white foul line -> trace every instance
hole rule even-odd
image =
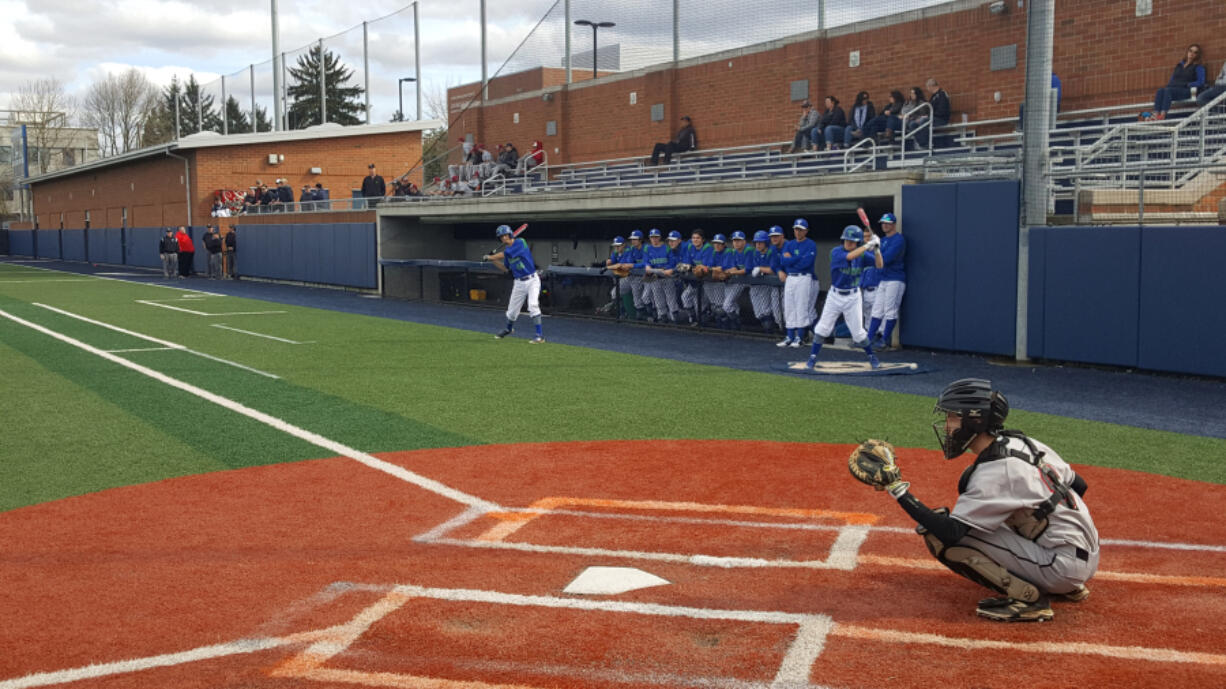
[[[177,351],[169,347],[151,347],[149,348],[136,348],[120,349],[104,350],[110,353],[130,353],[139,352],[162,351]]]
[[[205,294],[213,296],[226,296],[222,295],[188,288],[160,284],[140,282],[113,277],[107,277],[100,274],[76,273],[49,268],[45,268],[37,266],[24,266],[31,269],[41,271],[52,272],[67,275],[78,275],[85,278],[100,280],[107,280],[126,283],[125,284],[132,285],[147,286],[200,294]],[[40,262],[53,262],[51,261],[37,261]],[[150,274],[151,277],[156,274]]]
[[[343,456],[439,495],[469,506],[491,511],[501,509],[498,505],[467,494],[446,485],[299,427],[235,401],[170,377],[162,373],[104,351],[63,334],[0,310],[1,316],[112,362],[262,423],[324,449],[336,455]]]
[[[30,284],[76,282],[86,282],[90,280],[78,278],[76,279],[67,278],[63,279],[53,278],[44,278],[42,279],[31,279],[27,280],[23,279],[19,280],[0,279],[0,284]]]
[[[221,324],[212,324],[211,327],[218,328],[272,340],[294,345],[309,344],[315,343],[312,341],[308,341],[300,342],[246,330],[235,328]]]
[[[216,313],[212,313],[183,308],[150,300],[136,300],[137,303],[168,309],[201,316],[223,316],[246,315],[259,315],[282,314],[287,313],[283,310],[265,311],[248,311]]]
[[[166,348],[178,350],[248,371],[266,377],[280,380],[279,376],[235,362],[190,349],[182,345],[132,331],[100,321],[40,303],[33,303],[33,305],[73,318],[134,337],[159,344]]]

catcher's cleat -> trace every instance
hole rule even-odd
[[[979,616],[993,621],[1012,622],[1037,622],[1050,621],[1055,617],[1047,597],[1040,597],[1036,602],[1031,603],[1011,598],[1002,597],[1000,598],[986,598],[979,601],[976,612]]]
[[[540,336],[537,336],[532,339],[529,342],[533,344],[541,344],[545,342],[544,338]]]
[[[1074,602],[1082,602],[1090,596],[1090,589],[1083,585],[1079,585],[1077,588],[1069,592],[1057,595],[1067,601]]]
[[[497,339],[502,339],[512,334],[512,329],[505,329],[494,336]]]

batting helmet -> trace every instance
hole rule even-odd
[[[745,240],[747,235],[742,231],[734,231],[730,237],[734,240]]]
[[[857,226],[853,225],[849,225],[845,227],[841,236],[841,240],[847,241],[848,240],[858,243],[863,240],[863,230]]]
[[[767,232],[763,230],[755,231],[753,238],[754,243],[761,242],[768,242],[769,238]]]
[[[648,235],[650,237],[662,237],[661,232],[658,228],[653,228],[649,230]]]
[[[680,232],[676,230],[668,232],[667,239],[670,240],[681,240],[682,236]]]
[[[630,235],[630,239],[643,239],[644,236],[642,231],[636,228]]]
[[[893,224],[897,222],[895,216],[891,213],[886,213],[882,215],[878,223],[888,223]]]
[[[623,246],[625,243],[624,237],[618,236],[613,239],[612,244],[614,246]]]
[[[504,224],[499,226],[496,230],[496,237],[499,238],[509,235],[513,234],[512,230],[509,226]]]
[[[968,378],[952,382],[942,391],[934,407],[934,413],[955,414],[961,419],[960,427],[951,433],[945,433],[943,420],[933,424],[946,459],[951,459],[964,453],[975,437],[982,433],[995,433],[1001,430],[1009,411],[1008,399],[997,390],[993,390],[989,380]]]
[[[769,228],[769,236],[781,236],[784,234],[783,229],[781,226],[776,225]]]
[[[794,222],[793,229],[803,229],[807,231],[809,229],[809,225],[806,219],[802,218],[797,218]]]
[[[713,236],[712,243],[717,243],[726,244],[726,237],[722,233],[718,233]]]

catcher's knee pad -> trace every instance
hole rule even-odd
[[[972,547],[960,545],[946,546],[937,537],[930,533],[923,534],[926,545],[935,558],[953,572],[974,582],[994,590],[1010,598],[1027,602],[1036,602],[1041,593],[1036,586],[1012,573],[979,550]]]

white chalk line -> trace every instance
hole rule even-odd
[[[211,327],[227,330],[244,334],[272,340],[294,345],[313,344],[315,341],[296,341],[265,334],[232,327],[222,324],[211,324]]]
[[[469,506],[491,511],[499,509],[498,505],[467,494],[446,485],[332,440],[222,396],[173,378],[162,373],[109,353],[63,334],[1,310],[1,316],[90,353],[168,385],[211,402],[223,408],[240,414],[328,451],[334,455],[343,456],[439,495]]]
[[[33,279],[25,280],[19,279],[15,280],[5,279],[0,279],[0,284],[33,284],[56,283],[81,282],[89,282],[89,279],[74,279],[68,278],[64,279],[52,278],[42,278],[40,279]]]
[[[227,296],[193,289],[167,285],[129,280],[95,274],[79,273],[35,266],[25,266],[35,270],[43,271],[67,275],[74,275],[89,279],[104,280],[119,282],[128,285],[136,285],[168,289],[185,292],[190,292],[215,296]]]
[[[165,348],[177,350],[234,367],[269,378],[279,380],[280,376],[232,361],[194,350],[182,345],[139,333],[51,306],[35,302],[33,305],[85,322],[158,344]]]
[[[130,353],[139,352],[162,351],[178,351],[168,347],[153,347],[149,348],[139,348],[117,349],[103,350],[109,353]]]
[[[221,316],[254,315],[262,315],[283,314],[287,312],[283,310],[251,311],[237,311],[217,313],[206,312],[174,306],[169,304],[160,303],[150,300],[136,300],[137,303],[148,305],[200,316],[214,317]]]

